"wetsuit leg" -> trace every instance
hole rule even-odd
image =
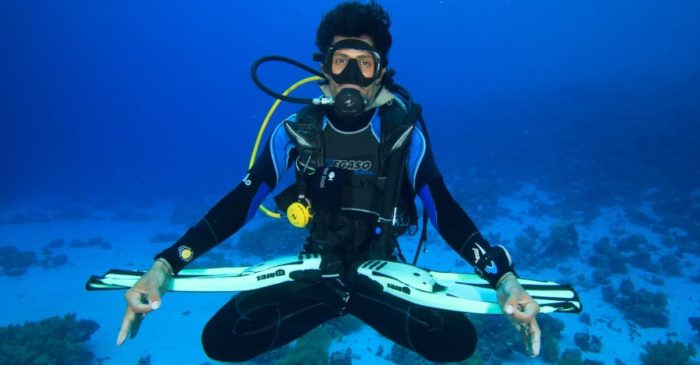
[[[287,283],[275,286],[238,294],[218,311],[205,326],[202,336],[203,348],[210,358],[225,362],[240,362],[249,360],[263,353],[291,342],[328,320],[339,316],[339,310],[333,307],[330,300],[323,300],[332,296],[327,287],[321,284],[303,285],[296,283]]]
[[[372,327],[381,334],[398,344],[414,351],[428,360],[436,362],[456,362],[464,360],[471,356],[475,350],[477,339],[475,328],[463,313],[431,308],[414,304],[386,294],[367,291],[359,291],[352,294],[348,303],[348,312],[354,315]]]

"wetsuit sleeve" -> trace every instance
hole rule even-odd
[[[509,253],[501,246],[491,246],[483,237],[476,226],[467,214],[459,205],[448,190],[434,160],[431,149],[422,131],[417,129],[413,132],[407,165],[409,180],[422,202],[428,213],[431,222],[445,241],[463,258],[473,266],[481,277],[487,280],[494,286],[503,275],[513,269]]]
[[[156,255],[155,259],[162,258],[168,261],[176,274],[192,261],[225,240],[237,231],[247,222],[253,218],[261,202],[277,184],[288,167],[293,153],[292,145],[281,123],[273,132],[263,151],[241,182],[230,192],[214,205],[198,223],[190,228],[175,244]]]

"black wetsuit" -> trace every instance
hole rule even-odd
[[[213,359],[233,362],[244,361],[290,342],[328,320],[350,313],[360,319],[386,337],[432,361],[442,362],[463,360],[472,354],[476,345],[476,334],[473,326],[463,313],[420,306],[374,290],[345,274],[341,279],[328,279],[318,283],[293,282],[237,294],[211,318],[204,329],[202,338],[205,352]],[[204,218],[171,247],[156,256],[166,258],[176,273],[191,261],[233,234],[254,216],[260,203],[278,183],[285,171],[294,165],[297,152],[281,123],[273,132],[261,155],[240,184],[213,207]],[[431,222],[446,242],[468,262],[478,267],[489,246],[471,220],[449,193],[437,168],[430,148],[422,131],[418,127],[412,132],[405,174],[407,180],[428,210]],[[324,139],[355,138],[375,145],[349,149],[326,147],[326,163],[353,173],[373,174],[371,151],[380,144],[380,122],[376,113],[369,113],[367,119],[354,127],[326,117],[323,123]],[[362,219],[361,207],[346,207],[348,211],[342,215],[346,220]],[[351,242],[365,239],[366,233],[361,223],[347,239]],[[305,249],[313,251],[313,230]],[[292,115],[287,121],[295,121],[296,115]]]

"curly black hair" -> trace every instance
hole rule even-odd
[[[339,4],[324,16],[317,30],[316,39],[316,44],[321,53],[325,53],[332,44],[333,37],[338,35],[350,37],[357,37],[363,35],[369,36],[374,41],[374,47],[380,54],[383,60],[384,67],[388,64],[388,53],[392,43],[392,37],[389,31],[390,25],[390,18],[388,13],[374,0],[365,4],[358,1],[347,1]]]

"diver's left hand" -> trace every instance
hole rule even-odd
[[[539,306],[520,284],[514,274],[508,272],[499,281],[496,288],[499,304],[511,322],[522,336],[527,350],[532,358],[537,357],[540,351],[540,340],[541,332],[535,317],[539,312]]]

